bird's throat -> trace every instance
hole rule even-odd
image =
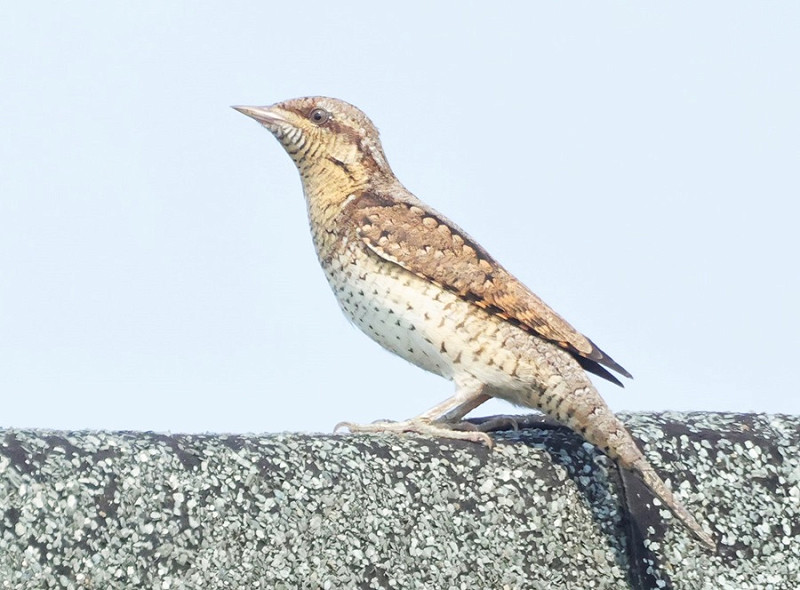
[[[346,163],[329,156],[318,159],[312,167],[305,168],[302,163],[298,163],[302,181],[304,193],[307,203],[309,217],[313,225],[317,224],[322,228],[332,228],[334,219],[341,211],[349,196],[356,194],[361,194],[366,188],[369,182],[369,173],[359,162]]]

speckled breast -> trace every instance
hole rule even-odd
[[[322,263],[327,277],[346,316],[365,333],[382,346],[417,366],[450,379],[461,373],[469,373],[484,382],[512,388],[517,379],[514,375],[520,359],[505,346],[508,338],[529,338],[522,331],[493,317],[454,294],[409,272],[395,264],[380,259],[358,243],[352,244]]]

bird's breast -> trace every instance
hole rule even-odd
[[[514,372],[520,365],[519,354],[504,345],[510,337],[528,339],[518,328],[490,315],[451,292],[373,254],[358,241],[354,241],[333,255],[321,259],[326,275],[344,313],[357,326],[380,345],[419,367],[450,379],[460,373],[470,373],[485,382],[505,387],[515,387],[518,379]]]

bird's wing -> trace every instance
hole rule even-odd
[[[499,264],[481,247],[456,225],[412,197],[405,200],[390,199],[377,194],[367,193],[350,203],[348,218],[355,223],[357,235],[374,254],[446,289],[493,314],[508,320],[556,344],[571,353],[585,369],[622,385],[604,366],[629,378],[629,373],[573,327]]]

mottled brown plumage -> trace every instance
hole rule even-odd
[[[492,258],[487,252],[454,223],[432,210],[376,194],[365,194],[349,205],[348,217],[357,224],[357,233],[371,250],[384,259],[397,264],[415,274],[453,292],[493,314],[511,321],[562,347],[573,355],[582,359],[584,368],[620,385],[619,381],[600,365],[604,365],[627,377],[632,377],[629,373],[568,323]]]
[[[361,111],[342,101],[321,96],[286,101],[269,107],[233,107],[260,122],[277,137],[295,163],[302,177],[313,241],[322,267],[345,315],[380,345],[422,368],[455,381],[456,394],[412,420],[364,425],[341,423],[354,432],[407,432],[493,443],[486,433],[453,428],[466,414],[492,396],[537,409],[575,430],[627,469],[635,472],[705,546],[714,548],[714,542],[656,474],[623,425],[610,410],[585,374],[584,369],[619,383],[609,370],[630,378],[629,373],[575,329],[505,269],[459,227],[412,195],[394,176],[382,150],[377,129]]]

